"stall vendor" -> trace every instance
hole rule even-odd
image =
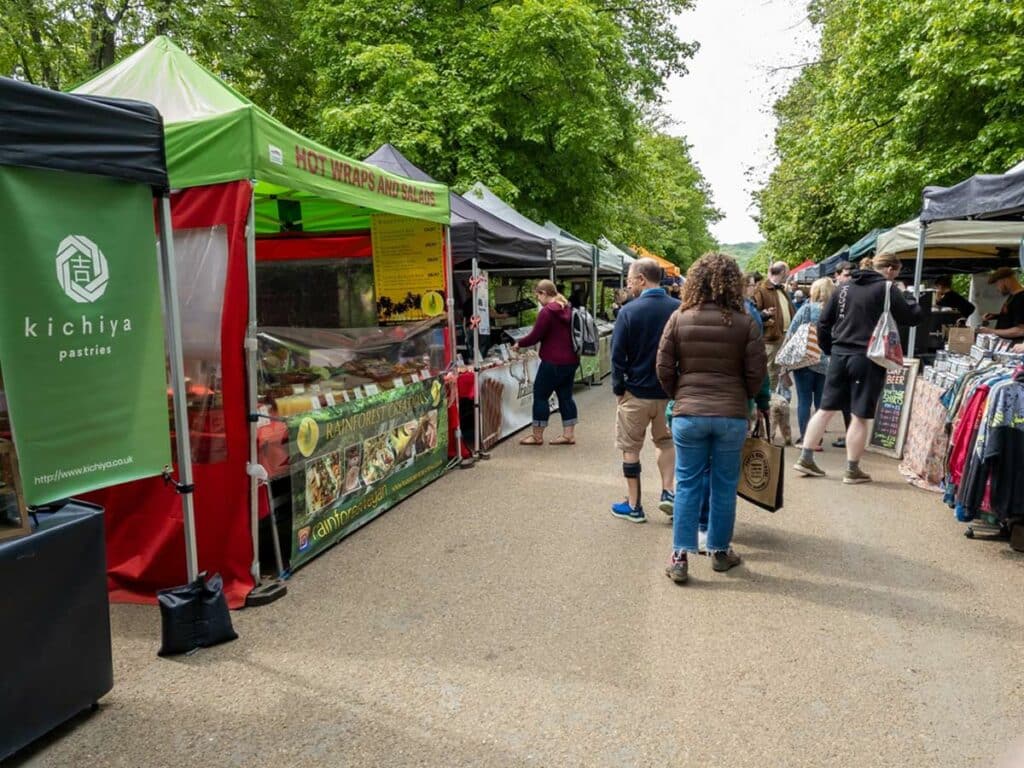
[[[983,328],[979,329],[979,333],[990,333],[1002,338],[1015,339],[1024,338],[1024,289],[1019,280],[1015,268],[1004,267],[993,270],[987,282],[991,285],[996,285],[1000,293],[1007,298],[998,314],[987,313],[982,317],[985,322],[995,321],[995,329]]]
[[[960,315],[960,320],[965,321],[975,312],[976,306],[952,288],[952,276],[944,275],[937,278],[934,282],[936,300],[933,307],[948,308],[953,310]]]

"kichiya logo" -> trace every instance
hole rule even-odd
[[[59,244],[56,261],[56,270],[59,283],[67,296],[78,303],[93,303],[103,296],[109,280],[108,263],[103,253],[95,243],[83,235],[69,235]]]

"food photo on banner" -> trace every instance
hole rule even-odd
[[[301,565],[393,504],[411,494],[443,473],[447,464],[447,407],[444,382],[438,376],[399,388],[388,390],[342,406],[320,409],[288,420],[292,493],[292,566]]]

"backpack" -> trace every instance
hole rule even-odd
[[[574,351],[577,356],[598,356],[598,331],[594,318],[585,308],[577,307],[572,309],[571,322],[571,332]]]

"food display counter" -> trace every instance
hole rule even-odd
[[[290,479],[291,517],[291,568],[299,566],[444,472],[447,466],[448,394],[444,374],[444,317],[408,325],[353,329],[265,328],[259,332],[259,457],[271,480]]]

